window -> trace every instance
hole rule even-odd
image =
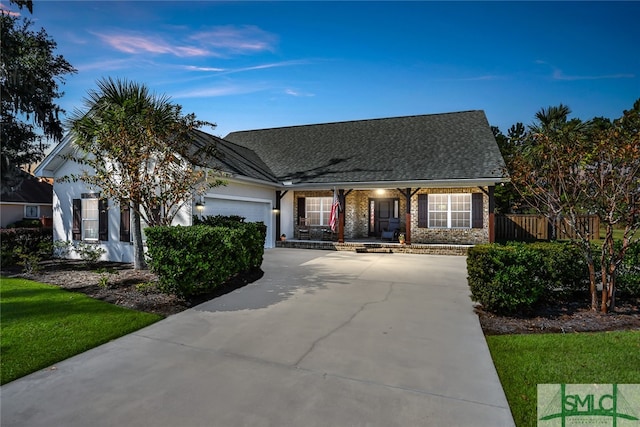
[[[99,194],[91,193],[82,194],[82,199],[73,199],[72,205],[73,211],[72,240],[100,241],[104,241],[108,240],[108,204],[106,199],[98,199]]]
[[[305,211],[310,225],[321,225],[325,226],[329,224],[331,209],[333,201],[333,197],[307,197],[305,200]]]
[[[471,194],[428,194],[428,227],[433,228],[471,228]]]
[[[35,205],[27,205],[25,206],[24,217],[27,218],[38,218],[39,216],[39,206]]]
[[[82,199],[81,208],[82,228],[81,226],[82,240],[96,241],[98,240],[99,218],[99,213],[98,198],[92,198],[90,199]]]

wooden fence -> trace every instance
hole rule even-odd
[[[547,217],[540,215],[531,215],[507,214],[507,215],[495,215],[495,239],[498,241],[520,241],[549,240],[552,234],[551,225]],[[598,217],[594,215],[588,216],[580,216],[578,219],[578,226],[580,230],[591,233],[591,239],[599,239],[599,234],[600,222]],[[556,221],[556,231],[558,240],[572,239],[577,237],[577,233],[568,224],[567,219],[560,219]]]

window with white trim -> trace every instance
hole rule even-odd
[[[429,194],[428,204],[429,208],[428,215],[428,227],[433,228],[471,228],[471,194]]]
[[[98,241],[99,235],[99,198],[83,198],[81,201],[82,235],[82,240],[93,241]]]
[[[329,225],[331,210],[333,199],[332,197],[307,197],[305,200],[305,212],[310,225],[320,225],[324,226]]]
[[[25,205],[24,210],[24,218],[28,218],[35,219],[39,217],[39,206],[37,205]]]

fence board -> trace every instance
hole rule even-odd
[[[496,240],[530,241],[541,240],[549,240],[551,236],[551,229],[549,221],[545,216],[539,215],[506,214],[508,215],[496,215],[495,220],[495,234]],[[598,216],[593,215],[588,216],[580,216],[578,219],[578,226],[580,230],[589,231],[591,234],[591,239],[595,239],[599,238],[599,229],[600,225]],[[577,238],[577,233],[569,226],[566,219],[556,221],[557,240],[561,240]]]

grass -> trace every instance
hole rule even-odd
[[[486,339],[517,426],[522,427],[536,426],[537,384],[609,384],[640,383],[640,331],[621,331],[617,332],[562,334],[541,334],[519,335],[487,336]]]
[[[0,357],[2,361],[0,371],[0,384],[6,383],[114,339],[153,323],[163,318],[158,315],[134,311],[87,297],[83,294],[66,291],[54,286],[23,279],[16,279],[0,277]]]

